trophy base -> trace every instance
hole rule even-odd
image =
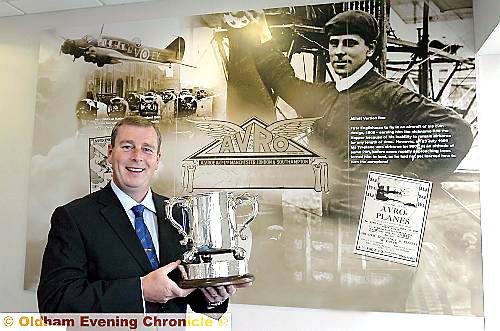
[[[188,263],[182,263],[187,273],[187,278],[182,280],[178,285],[182,288],[191,288],[241,284],[250,282],[254,280],[254,276],[248,273],[247,261],[243,260],[231,260],[227,261],[216,261],[192,264]]]
[[[248,283],[254,281],[255,277],[251,274],[245,274],[247,275],[225,277],[208,279],[194,279],[190,280],[186,279],[179,282],[179,287],[185,289],[196,288],[211,287],[215,286],[236,285]]]

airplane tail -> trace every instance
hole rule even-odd
[[[185,41],[182,37],[178,37],[168,45],[168,46],[164,49],[170,52],[177,61],[182,61],[184,55],[185,47]]]

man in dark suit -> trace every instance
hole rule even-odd
[[[92,312],[155,313],[162,312],[185,313],[188,303],[195,312],[220,313],[227,309],[228,299],[236,290],[236,286],[223,286],[198,289],[181,289],[176,283],[184,272],[179,260],[184,250],[179,243],[182,238],[169,222],[165,221],[164,197],[151,191],[150,181],[159,164],[160,158],[161,135],[157,127],[143,117],[135,116],[125,118],[116,124],[112,132],[111,143],[108,149],[108,159],[113,169],[113,179],[105,188],[57,208],[52,215],[51,226],[43,258],[40,282],[37,293],[39,312]]]

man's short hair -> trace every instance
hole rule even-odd
[[[325,24],[324,31],[329,36],[335,36],[353,34],[358,35],[364,40],[367,45],[377,40],[379,33],[378,22],[372,15],[367,12],[356,10],[342,12],[336,15]]]
[[[112,130],[111,137],[111,146],[115,146],[116,137],[118,133],[118,128],[123,125],[127,125],[139,127],[153,127],[157,135],[157,140],[158,148],[157,153],[159,153],[161,145],[161,133],[157,125],[145,118],[141,116],[129,116],[122,119],[116,123]]]

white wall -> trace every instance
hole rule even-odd
[[[320,3],[325,1],[256,0],[250,1],[185,0],[177,1],[166,0],[110,8],[81,10],[42,15],[0,19],[0,115],[3,120],[0,132],[0,140],[4,145],[4,156],[0,163],[0,170],[2,174],[0,196],[2,215],[0,219],[0,249],[2,253],[0,277],[0,311],[36,311],[35,293],[23,291],[24,266],[28,194],[28,182],[35,108],[39,32],[44,29],[61,26],[97,24],[116,21],[149,19],[180,15],[189,15],[249,7],[275,7],[303,3]],[[301,330],[307,329],[354,330],[420,330],[425,327],[429,330],[451,329],[456,330],[482,330],[482,318],[467,318],[444,316],[345,312],[305,309],[236,305],[232,307],[234,330],[274,329]],[[484,132],[489,122],[487,116],[498,116],[498,109],[494,108],[494,100],[488,99],[489,94],[495,95],[487,80],[495,77],[494,72],[500,73],[500,67],[497,71],[489,70],[500,63],[497,58],[489,56],[480,59],[480,64],[488,65],[488,70],[480,70],[480,99],[482,117],[482,143],[486,141]],[[495,215],[491,208],[494,204],[493,196],[484,194],[486,187],[483,183],[483,222],[490,225],[488,233],[484,233],[485,244],[493,242],[500,231],[494,227]],[[492,270],[492,259],[500,257],[497,250],[488,252],[489,264],[484,265],[488,273],[491,269],[494,273],[485,275],[485,280],[495,281],[494,276],[500,280],[498,270]],[[495,174],[491,169],[483,172],[482,181],[490,186],[494,183],[488,180]],[[493,319],[493,307],[486,303],[486,312]],[[493,157],[486,152],[484,161]],[[495,4],[499,0],[485,0]],[[476,31],[487,31],[487,27]]]
[[[500,109],[498,99],[500,87],[500,51],[496,54],[484,55],[477,55],[478,73],[477,79],[479,116],[481,151],[480,155],[481,161],[481,212],[483,240],[483,272],[485,313],[487,330],[500,330],[500,318],[498,311],[500,304],[500,287],[498,283],[500,276],[500,242],[497,237],[500,233],[500,227],[498,207],[498,186],[500,179],[498,168],[499,156],[498,137],[494,134],[498,131],[500,120]],[[500,45],[500,36],[496,36],[494,42]]]

